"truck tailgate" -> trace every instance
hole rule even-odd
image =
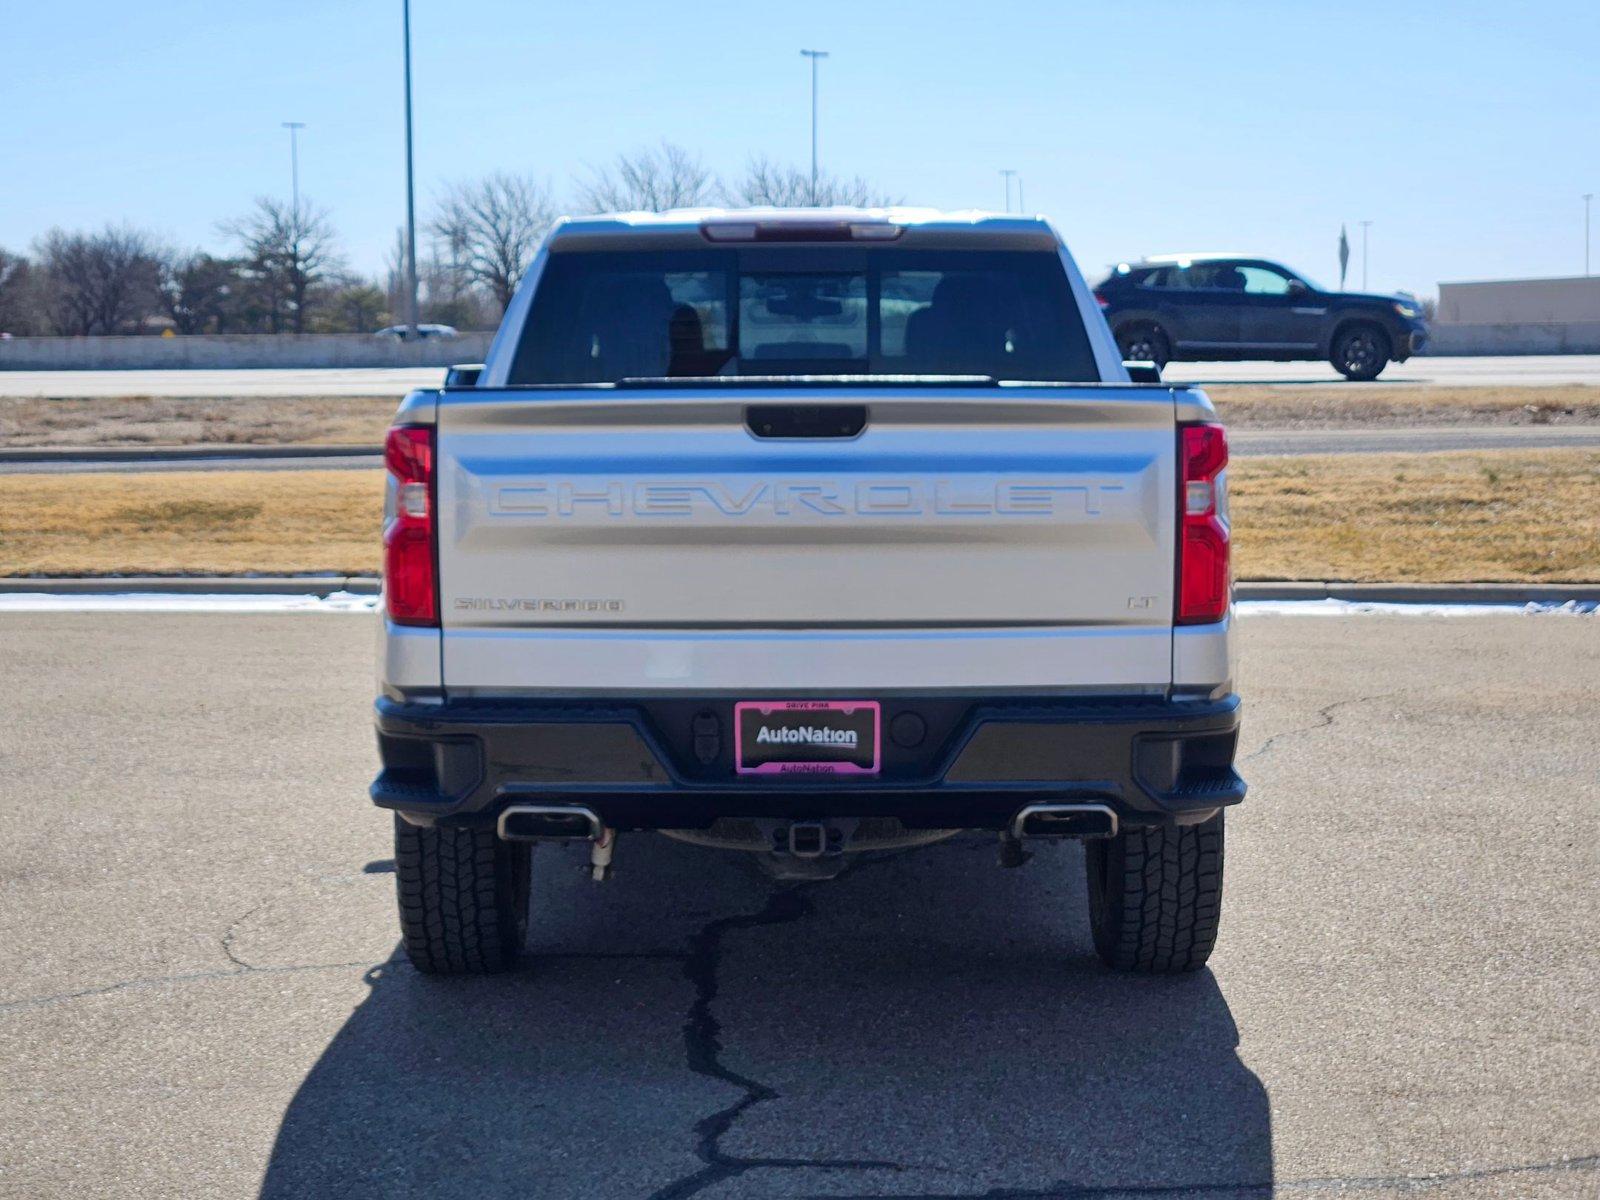
[[[445,392],[438,410],[438,490],[445,680],[448,687],[531,688],[558,686],[534,649],[583,632],[596,667],[648,630],[659,678],[663,644],[673,656],[753,631],[836,633],[852,642],[914,630],[933,638],[919,652],[974,634],[1039,635],[1057,647],[1045,677],[1071,685],[1073,643],[1096,660],[1080,667],[1099,684],[1164,685],[1170,677],[1176,510],[1174,404],[1165,390],[1104,387],[914,388],[812,391],[742,389],[726,396],[661,389]],[[751,406],[865,405],[866,426],[853,437],[760,437],[746,423]],[[799,686],[810,676],[775,667],[779,682]],[[1116,654],[1094,652],[1089,643],[1112,636]]]

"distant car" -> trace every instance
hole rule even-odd
[[[456,328],[445,324],[427,323],[417,325],[417,340],[437,339],[441,340],[457,338],[460,334]],[[403,324],[386,327],[377,331],[373,336],[394,338],[407,341],[410,337],[410,327]]]
[[[1412,297],[1327,291],[1279,263],[1246,256],[1211,254],[1153,256],[1134,264],[1121,263],[1094,291],[1125,359],[1165,365],[1168,361],[1259,360],[1326,360],[1350,380],[1373,380],[1390,361],[1401,362],[1424,349],[1428,335],[1419,304]]]

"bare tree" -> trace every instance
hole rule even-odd
[[[38,242],[37,253],[56,329],[70,335],[115,334],[135,326],[158,309],[163,262],[169,255],[151,235],[130,226],[109,226],[93,235],[53,229]]]
[[[419,256],[418,271],[419,297],[419,321],[444,323],[459,328],[480,330],[496,328],[502,313],[497,301],[487,298],[484,289],[468,276],[464,265],[465,251],[461,246],[435,237]],[[386,274],[379,286],[383,287],[392,313],[404,312],[406,279],[404,267],[406,248],[404,227],[397,230],[395,246],[385,255]]]
[[[534,255],[540,239],[556,216],[546,189],[530,178],[498,172],[476,181],[449,186],[429,227],[448,251],[443,262],[457,266],[467,279],[486,288],[503,313]]]
[[[665,211],[669,209],[700,206],[711,203],[719,190],[715,178],[702,161],[685,149],[664,141],[657,150],[643,149],[631,154],[620,154],[612,166],[595,171],[590,179],[578,185],[581,205],[589,212],[631,211]]]
[[[223,232],[239,240],[244,250],[243,274],[255,292],[257,304],[261,307],[268,332],[306,333],[309,316],[322,299],[323,283],[343,265],[335,234],[326,214],[303,200],[298,207],[260,196],[251,214],[221,226]]]
[[[762,155],[749,159],[744,176],[733,185],[722,189],[723,202],[733,206],[758,206],[791,207],[846,205],[860,207],[884,207],[900,203],[899,199],[880,192],[860,176],[847,179],[819,173],[814,196],[809,171],[779,164]]]
[[[0,334],[28,335],[46,332],[50,326],[43,292],[43,279],[26,257],[0,248]]]

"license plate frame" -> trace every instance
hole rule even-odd
[[[876,776],[882,772],[882,717],[880,701],[758,700],[737,702],[734,707],[735,771],[740,776],[816,775]]]

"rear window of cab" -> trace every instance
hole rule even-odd
[[[1059,256],[1042,251],[918,250],[840,245],[552,253],[539,280],[509,377],[513,385],[593,383],[673,377],[834,375],[982,376],[1014,381],[1097,382],[1099,377],[1091,346]]]

